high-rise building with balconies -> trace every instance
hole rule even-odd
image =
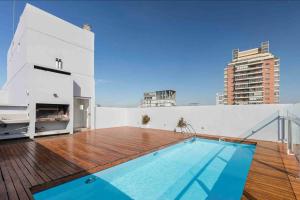
[[[272,104],[279,103],[279,82],[280,78],[279,69],[279,58],[275,56],[269,52],[269,41],[265,42],[262,42],[260,47],[243,51],[239,51],[239,49],[234,49],[232,53],[232,60],[227,66],[224,70],[224,104],[231,105],[256,104]]]

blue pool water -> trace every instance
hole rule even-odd
[[[185,199],[189,200],[200,199],[240,199],[255,150],[255,146],[251,145],[223,142],[198,138],[196,139],[190,139],[172,146],[127,162],[117,166],[80,178],[41,192],[34,194],[34,198],[38,200],[46,199],[51,200],[95,199],[115,199],[119,200],[138,199],[146,200],[161,199]]]

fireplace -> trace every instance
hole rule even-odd
[[[69,105],[63,104],[36,104],[36,122],[65,122],[69,121]]]
[[[41,134],[57,134],[62,132],[66,132],[67,126],[70,120],[69,111],[69,105],[65,104],[36,104],[36,115],[35,132],[40,135]]]

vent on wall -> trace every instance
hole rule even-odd
[[[62,70],[63,68],[63,64],[62,59],[56,58],[56,68]]]

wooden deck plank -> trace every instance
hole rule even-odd
[[[55,180],[57,176],[51,170],[51,168],[49,168],[48,163],[41,162],[43,161],[38,157],[40,157],[39,153],[40,152],[34,152],[33,154],[29,151],[27,145],[26,147],[26,143],[19,144],[20,150],[24,151],[24,156],[26,156],[28,162],[30,162],[31,166],[35,168],[40,175],[46,178],[47,177],[51,178],[49,179],[51,180]],[[35,154],[39,155],[36,158]]]
[[[17,155],[15,152],[11,151],[12,149],[8,146],[6,146],[6,150],[7,154],[5,155],[8,163],[9,162],[10,162],[11,168],[10,173],[16,189],[17,189],[19,198],[22,199],[32,199],[32,194],[30,190],[31,185],[32,186],[27,178],[24,174],[26,170],[23,170],[25,169],[19,167],[16,161]]]
[[[48,164],[43,166],[48,170],[47,172],[52,174],[53,175],[53,179],[56,179],[65,176],[66,174],[63,169],[63,166],[59,166],[58,160],[60,159],[58,158],[54,160],[53,159],[49,159],[48,154],[51,152],[44,152],[39,148],[39,144],[29,142],[31,143],[26,143],[26,148],[32,155],[35,159],[36,161],[37,159],[39,163],[46,163]],[[34,145],[34,147],[31,146]],[[36,153],[37,152],[39,153]]]
[[[21,194],[19,193],[19,198],[22,199],[30,199],[32,195],[31,196],[31,192],[29,189],[32,185],[24,174],[24,172],[26,171],[19,167],[15,159],[15,155],[8,146],[6,149],[4,149],[7,154],[5,155],[7,158],[7,163],[9,160],[11,168],[11,173],[13,173],[12,179],[16,182],[14,185],[18,185],[19,189],[21,192]],[[27,194],[26,196],[25,194],[26,193]],[[16,178],[17,176],[17,180]],[[26,192],[24,193],[22,192]]]
[[[0,159],[0,166],[2,173],[3,178],[5,185],[7,193],[8,200],[9,199],[14,200],[18,200],[19,198],[11,177],[9,171],[9,165],[8,167],[4,156],[1,156]],[[0,151],[0,155],[5,155],[5,153],[1,148]]]
[[[39,152],[39,154],[43,154],[45,158],[50,162],[48,163],[52,163],[55,169],[55,170],[60,169],[57,171],[61,171],[65,172],[60,174],[63,176],[76,172],[70,165],[69,167],[69,163],[64,160],[63,160],[59,157],[58,157],[50,151],[47,149],[46,149],[40,145],[32,145],[36,143],[30,142],[32,143],[28,143],[31,150]]]
[[[20,173],[21,172],[28,181],[31,187],[32,186],[39,184],[39,183],[30,173],[30,172],[25,165],[24,165],[19,157],[19,152],[14,148],[9,148],[10,152],[13,154],[17,155],[14,160],[15,164],[16,162],[16,166],[15,170],[19,172],[16,173]],[[19,171],[18,169],[19,167]],[[21,174],[20,176],[22,176]]]
[[[8,152],[7,152],[4,147],[0,152],[1,156],[2,154],[4,159],[4,164],[6,168],[7,172],[7,176],[11,177],[10,178],[9,185],[10,183],[10,190],[14,190],[16,191],[12,192],[17,194],[17,196],[14,195],[16,194],[13,194],[13,198],[16,199],[22,199],[26,200],[29,199],[30,192],[28,187],[30,186],[25,184],[28,182],[26,182],[22,183],[21,177],[19,177],[14,169],[13,165],[14,163],[10,162],[13,160],[13,156],[10,156]]]
[[[18,158],[21,166],[22,164],[24,167],[23,169],[28,171],[30,176],[37,181],[37,184],[41,184],[45,182],[47,182],[51,180],[48,176],[41,171],[39,167],[28,158],[27,155],[28,152],[24,152],[24,150],[19,148],[19,145],[15,145],[11,147],[20,154],[18,154]]]
[[[281,144],[280,146],[279,144],[280,153],[285,167],[289,175],[288,176],[289,179],[292,187],[294,189],[295,195],[297,199],[300,199],[300,178],[299,180],[300,174],[300,166],[299,162],[294,155],[289,155],[286,153],[287,151],[286,145]],[[298,151],[299,151],[298,147],[297,150]],[[296,152],[298,153],[300,152]]]
[[[0,195],[1,199],[6,200],[8,200],[8,194],[6,188],[6,183],[4,182],[5,180],[3,179],[2,168],[0,163]]]
[[[135,158],[147,153],[180,141],[190,136],[178,134],[168,131],[127,127],[121,127],[119,128],[110,128],[78,133],[71,135],[58,136],[39,138],[34,141],[20,141],[8,144],[0,143],[0,154],[6,153],[4,157],[0,157],[0,191],[1,199],[24,199],[32,198],[29,193],[29,189],[34,191],[73,179],[88,173],[92,173]],[[272,200],[283,199],[296,199],[300,194],[299,190],[300,186],[298,179],[294,178],[299,174],[299,168],[295,167],[297,163],[288,158],[284,158],[280,144],[271,142],[255,141],[251,142],[257,142],[256,150],[245,186],[242,199],[268,199]],[[215,140],[218,136],[209,136],[201,135]]]

